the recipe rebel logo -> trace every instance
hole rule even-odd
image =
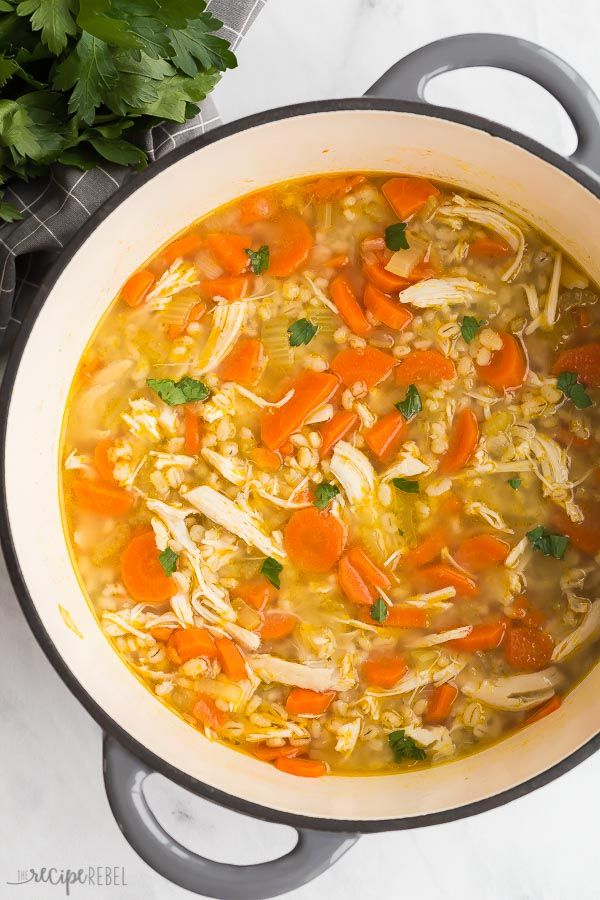
[[[112,866],[88,866],[75,869],[67,868],[47,867],[19,869],[16,874],[16,878],[6,881],[7,885],[22,887],[26,885],[45,885],[63,888],[65,896],[70,897],[73,887],[80,886],[106,888],[118,888],[128,886],[124,867]],[[33,895],[23,892],[24,900]]]

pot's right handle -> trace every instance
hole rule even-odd
[[[470,67],[491,67],[509,70],[527,77],[543,87],[560,102],[572,121],[578,137],[578,146],[571,158],[577,165],[596,178],[600,178],[600,101],[588,83],[566,62],[550,51],[526,39],[500,34],[472,33],[448,37],[428,44],[407,55],[391,68],[367,91],[368,96],[423,101],[425,87],[432,78],[445,72]]]

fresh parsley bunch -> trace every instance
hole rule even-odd
[[[147,155],[130,139],[163,119],[181,123],[198,113],[198,105],[216,85],[220,72],[237,64],[227,41],[213,34],[223,25],[207,11],[203,0],[0,0],[0,186],[15,178],[25,180],[45,174],[53,162],[89,169],[102,160],[142,169]],[[10,203],[0,202],[0,220],[13,221],[22,217]]]

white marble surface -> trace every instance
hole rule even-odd
[[[112,819],[101,782],[101,732],[63,685],[33,640],[2,569],[0,615],[0,709],[2,720],[0,747],[0,898],[24,900],[65,896],[58,887],[7,887],[19,868],[53,865],[75,868],[91,865],[125,866],[127,886],[119,889],[74,888],[72,897],[130,900],[181,900],[190,895],[160,878],[131,852]],[[360,94],[396,59],[420,45],[446,35],[470,31],[507,32],[530,38],[565,56],[600,92],[596,0],[583,0],[565,5],[541,0],[418,0],[271,0],[239,52],[240,69],[227,75],[217,90],[217,99],[226,121],[269,107],[306,100]],[[293,900],[325,896],[355,900],[399,895],[426,900],[594,900],[599,897],[596,800],[600,783],[600,754],[550,785],[509,805],[471,819],[415,831],[364,837],[332,870],[313,883],[286,896]],[[241,818],[208,805],[155,776],[148,789],[151,801],[161,820],[188,846],[224,861],[253,862],[282,853],[293,843],[290,830]],[[448,75],[430,87],[430,99],[493,117],[535,136],[563,153],[573,147],[574,137],[567,118],[541,89],[525,84],[517,76],[485,72]]]

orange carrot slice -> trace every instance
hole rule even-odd
[[[403,676],[408,670],[408,666],[404,658],[399,655],[372,654],[362,666],[362,675],[369,684],[377,686],[386,689],[392,688]]]
[[[340,274],[333,278],[329,286],[331,298],[337,309],[340,316],[351,331],[360,336],[365,336],[371,331],[372,327],[368,321],[349,281],[344,275]]]
[[[240,582],[233,590],[234,597],[238,597],[256,609],[261,610],[266,604],[275,600],[278,595],[277,590],[268,580],[265,576],[261,575],[244,582]]]
[[[582,383],[593,387],[600,387],[600,343],[590,343],[564,350],[560,352],[552,368],[552,372],[556,374],[566,371],[575,372]]]
[[[250,225],[260,221],[269,219],[274,215],[277,207],[275,199],[270,194],[254,194],[242,199],[239,205],[240,217],[240,221],[242,225]]]
[[[159,561],[159,552],[156,546],[154,531],[148,531],[140,534],[131,539],[121,555],[121,571],[122,579],[126,589],[133,598],[141,602],[161,604],[171,598],[177,591],[177,587],[172,578],[166,575]]]
[[[393,357],[374,347],[368,346],[364,348],[343,350],[335,356],[330,365],[331,371],[338,375],[345,386],[350,387],[359,382],[363,382],[369,390],[381,382],[390,375],[397,363]]]
[[[546,716],[559,709],[561,705],[561,700],[559,696],[556,695],[539,707],[524,720],[522,724],[523,726],[532,724],[546,717]]]
[[[325,265],[329,268],[337,269],[341,269],[349,265],[350,260],[348,254],[339,254],[332,256],[326,261]]]
[[[462,542],[454,555],[459,565],[472,572],[477,572],[497,564],[504,562],[510,550],[510,545],[505,541],[493,535],[487,534],[482,534],[469,537]]]
[[[354,546],[349,550],[347,555],[350,562],[364,579],[376,587],[387,590],[393,585],[390,577],[383,567],[377,565],[360,546]]]
[[[174,629],[167,627],[162,626],[158,626],[150,629],[150,633],[155,640],[164,642],[168,641]]]
[[[537,628],[524,626],[512,628],[508,632],[504,646],[504,656],[510,666],[520,671],[537,671],[543,669],[550,663],[554,646],[554,641],[550,634]]]
[[[374,284],[367,284],[363,297],[363,302],[365,307],[378,321],[391,328],[397,330],[404,330],[412,320],[413,316],[409,309],[401,304],[395,301],[387,294],[378,289]]]
[[[366,578],[357,569],[352,563],[346,554],[339,560],[338,569],[338,581],[340,589],[351,602],[361,605],[371,606],[377,598],[378,592],[374,585],[370,584]]]
[[[424,720],[430,724],[440,724],[448,718],[459,692],[457,686],[450,681],[435,688],[429,700],[424,716]]]
[[[319,426],[318,430],[320,434],[322,441],[319,451],[321,457],[327,456],[337,442],[342,439],[350,432],[355,429],[359,421],[359,417],[357,413],[352,410],[342,410],[337,413],[328,421]]]
[[[494,623],[487,623],[473,626],[469,634],[462,638],[455,639],[447,642],[448,646],[450,646],[461,651],[468,652],[491,650],[498,648],[502,643],[505,638],[507,630],[507,623],[503,621]]]
[[[245,658],[235,643],[230,638],[215,638],[214,642],[216,650],[221,666],[227,677],[234,681],[241,681],[248,677],[246,669]]]
[[[123,301],[131,307],[136,307],[142,303],[146,295],[156,280],[154,274],[145,268],[134,273],[126,282],[121,290],[120,296]]]
[[[283,757],[295,757],[306,753],[306,747],[302,746],[294,746],[287,743],[280,747],[269,747],[265,745],[249,745],[250,752],[260,760],[271,762]]]
[[[486,366],[476,366],[477,373],[482,381],[500,391],[519,387],[523,382],[527,369],[527,363],[523,348],[518,338],[508,332],[504,332],[500,334],[502,342],[502,348],[492,354],[491,362]]]
[[[472,241],[469,245],[468,255],[473,258],[485,260],[486,259],[502,259],[510,253],[510,247],[504,240],[497,238],[486,237]]]
[[[401,558],[401,562],[409,566],[419,567],[432,562],[439,556],[443,548],[449,544],[448,535],[445,529],[441,527],[434,527],[416,547],[410,550]]]
[[[563,510],[555,510],[553,517],[553,521],[559,532],[568,536],[572,544],[580,551],[590,556],[594,556],[600,552],[600,504],[592,501],[585,501],[580,504],[584,515],[584,520],[580,523],[573,523]]]
[[[344,527],[338,518],[325,511],[320,510],[313,506],[293,512],[284,530],[284,546],[292,562],[299,568],[307,572],[326,572],[332,569],[343,552],[346,536]]]
[[[203,245],[203,241],[198,234],[189,234],[170,243],[163,251],[161,255],[167,266],[171,265],[176,260],[190,255],[198,250]]]
[[[229,718],[228,714],[219,709],[212,698],[202,694],[198,694],[194,705],[192,709],[192,714],[199,722],[217,732],[225,723]]]
[[[341,199],[361,184],[365,182],[366,178],[364,175],[354,175],[352,176],[322,177],[313,182],[310,182],[305,185],[305,190],[316,200],[320,202],[330,202]]]
[[[262,442],[271,450],[276,451],[295,432],[300,428],[309,415],[329,400],[337,390],[339,382],[336,376],[328,373],[305,371],[293,382],[294,394],[282,407],[268,409],[261,420],[261,434]]]
[[[267,241],[269,248],[269,265],[266,274],[280,277],[290,275],[306,262],[313,244],[313,237],[310,229],[303,218],[293,213],[284,213],[275,220],[276,230],[273,238]]]
[[[126,491],[117,486],[98,481],[89,481],[82,478],[76,478],[71,485],[72,496],[74,504],[81,509],[103,516],[122,516],[130,510],[134,502],[133,496]]]
[[[276,768],[287,774],[303,777],[321,777],[327,773],[327,767],[325,763],[319,760],[301,757],[279,756],[275,761]]]
[[[293,688],[288,695],[285,706],[287,712],[291,715],[309,715],[313,716],[322,714],[328,709],[336,695],[335,691],[318,692],[313,690],[298,688]]]
[[[479,439],[479,426],[474,412],[467,407],[459,413],[454,420],[450,437],[449,448],[446,453],[441,459],[438,471],[443,474],[453,473],[464,467],[471,458],[476,449]]]
[[[214,232],[207,235],[205,241],[211,252],[221,267],[228,273],[232,275],[239,275],[246,270],[249,260],[246,250],[249,246],[249,238],[238,234],[223,232]]]
[[[190,409],[184,408],[184,448],[186,453],[192,455],[196,455],[200,449],[201,433],[201,421],[198,415]]]
[[[210,659],[217,658],[217,652],[215,642],[209,632],[205,628],[190,627],[183,629],[179,629],[173,632],[169,638],[169,649],[173,651],[180,664],[199,657],[206,657]]]
[[[200,286],[200,290],[205,296],[213,298],[218,297],[222,297],[229,301],[234,301],[246,296],[249,290],[250,280],[249,276],[235,275],[226,275],[211,279],[203,280]]]
[[[439,196],[441,191],[425,178],[408,177],[394,177],[383,184],[382,190],[386,198],[399,218],[404,221],[420,210],[431,196]]]
[[[278,471],[281,466],[281,459],[279,455],[273,451],[269,450],[267,447],[257,446],[251,450],[251,459],[257,467],[265,471],[273,472]]]
[[[387,628],[429,628],[429,614],[425,609],[402,605],[387,607],[387,616],[381,624],[371,617],[370,610],[364,606],[359,610],[359,618],[366,623],[376,626],[380,625]]]
[[[378,289],[387,294],[398,292],[406,288],[411,284],[410,280],[387,271],[381,263],[371,263],[363,262],[363,271],[369,281]]]
[[[443,564],[438,564],[425,567],[419,570],[417,580],[424,590],[431,591],[450,586],[455,588],[458,596],[475,596],[478,592],[477,585],[473,579],[449,565]]]
[[[370,449],[379,461],[385,462],[390,460],[396,452],[405,436],[408,424],[400,412],[394,409],[377,420],[375,424],[364,433],[365,440]]]
[[[296,616],[288,613],[274,611],[266,614],[264,622],[260,630],[260,634],[263,641],[270,642],[282,639],[289,636],[297,625],[299,621]]]
[[[96,470],[102,479],[108,482],[114,482],[114,464],[109,456],[109,451],[115,446],[111,438],[99,441],[95,448],[93,457]]]
[[[453,361],[436,350],[414,350],[401,360],[395,371],[395,377],[397,385],[407,386],[413,383],[437,383],[444,380],[449,381],[455,379],[457,375]]]
[[[242,385],[251,386],[258,380],[265,362],[265,355],[263,345],[260,340],[253,338],[241,338],[217,369],[217,374],[225,381],[235,382]]]

